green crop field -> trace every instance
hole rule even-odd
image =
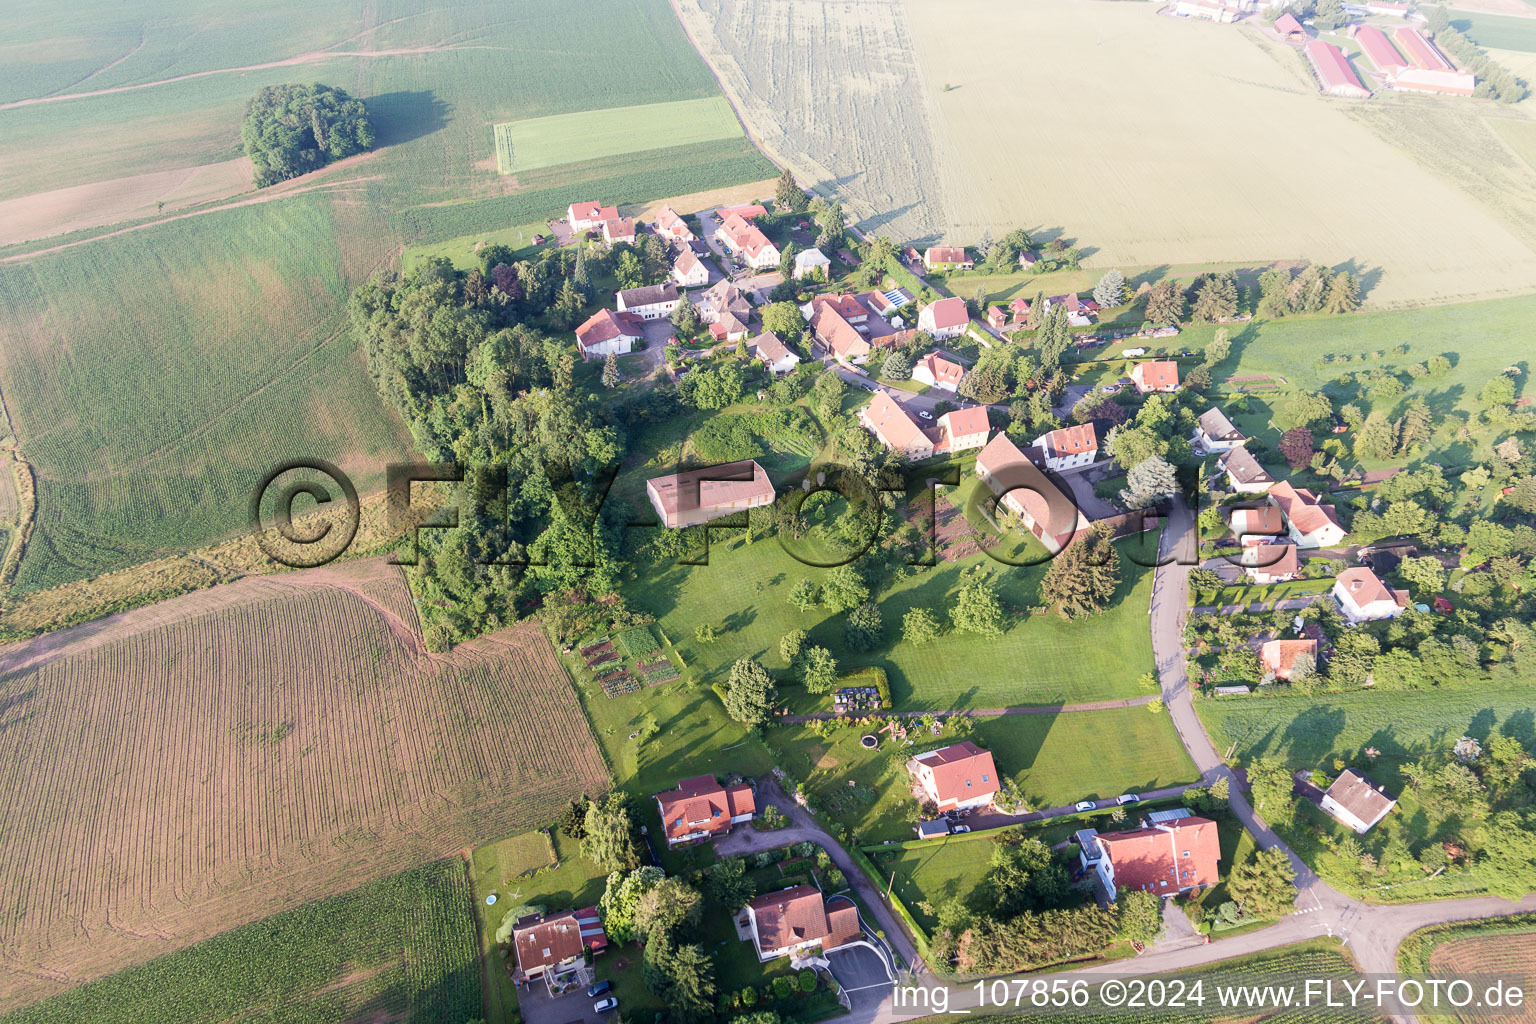
[[[703,98],[575,112],[496,124],[494,130],[498,169],[504,174],[600,158],[742,136],[741,126],[723,95]]]
[[[1536,53],[1536,19],[1452,9],[1450,13],[1453,27],[1461,31],[1479,46]]]
[[[387,1020],[420,1024],[468,1020],[481,1015],[481,990],[469,880],[462,861],[440,861],[229,931],[199,944],[68,991],[27,1008],[0,1016],[2,1024],[67,1024],[109,1020],[125,1024],[207,1024],[259,1020],[273,1024],[339,1024],[346,1021]]]

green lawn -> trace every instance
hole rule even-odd
[[[1536,22],[1529,18],[1459,10],[1451,10],[1452,25],[1479,46],[1526,52],[1536,52]]]
[[[692,99],[594,109],[496,124],[494,130],[498,169],[505,174],[636,152],[738,137],[743,133],[740,123],[723,95]]]
[[[1059,714],[998,716],[950,727],[938,738],[912,727],[913,746],[897,745],[888,738],[872,752],[858,742],[865,730],[854,727],[838,728],[824,738],[807,726],[787,726],[772,730],[766,739],[781,765],[804,784],[833,818],[865,842],[912,839],[918,813],[905,764],[912,754],[970,737],[991,751],[1000,776],[1013,780],[1031,807],[1056,807],[1090,797],[1099,798],[1193,782],[1198,776],[1166,715],[1155,715],[1143,707]]]
[[[1228,586],[1213,592],[1191,592],[1191,597],[1196,605],[1210,605],[1251,604],[1319,594],[1329,591],[1335,582],[1332,578],[1309,580],[1298,580],[1265,586],[1249,585]]]
[[[1100,616],[1072,623],[1052,614],[1022,614],[1039,601],[1038,588],[1045,566],[1021,568],[997,563],[980,553],[959,562],[903,569],[899,578],[875,594],[886,623],[886,647],[866,654],[851,652],[843,642],[843,618],[819,608],[801,613],[786,598],[800,579],[820,580],[829,571],[800,564],[770,538],[747,545],[740,536],[712,541],[707,566],[642,566],[638,581],[625,588],[631,602],[655,615],[705,682],[721,681],[737,658],[754,657],[781,674],[785,666],[778,654],[778,638],[795,628],[809,631],[812,643],[829,647],[844,670],[875,664],[887,670],[896,709],[936,710],[1082,702],[1138,695],[1136,678],[1153,667],[1146,615],[1153,574],[1122,555],[1122,585],[1111,607]],[[1017,611],[1003,637],[980,644],[975,637],[953,633],[916,647],[900,639],[900,623],[908,610],[922,606],[943,615],[952,601],[963,569],[984,564],[993,569],[1003,603]],[[706,621],[719,627],[722,635],[708,646],[693,642],[694,627]],[[790,683],[783,688],[792,703],[804,704],[803,692]]]
[[[938,923],[937,911],[947,904],[965,900],[985,878],[990,869],[994,844],[988,835],[954,836],[913,845],[890,856],[883,856],[874,850],[880,868],[888,877],[895,872],[894,890],[920,925],[931,935]],[[926,901],[935,911],[930,915],[919,906]]]

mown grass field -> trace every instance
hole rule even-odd
[[[1495,48],[1536,53],[1536,19],[1452,9],[1450,13],[1452,25],[1481,47]]]
[[[738,137],[742,134],[740,124],[723,95],[703,98],[639,105],[619,106],[501,123],[494,126],[498,170],[504,175],[529,170],[644,151]]]
[[[338,1024],[362,1020],[388,1020],[411,1024],[467,1021],[481,1014],[481,978],[477,963],[469,881],[462,860],[437,861],[248,925],[0,1017],[4,1024],[69,1024],[108,1020],[125,1024],[220,1024],[255,1020],[312,1024]]]

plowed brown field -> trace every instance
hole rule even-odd
[[[424,653],[409,596],[397,569],[376,561],[235,583],[0,650],[0,1011],[305,901],[346,889],[545,820],[570,797],[606,788],[608,772],[565,673],[540,629],[531,624],[504,630],[439,657]]]

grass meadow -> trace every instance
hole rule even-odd
[[[609,108],[548,116],[498,124],[494,128],[498,169],[505,175],[528,170],[742,136],[741,126],[723,95],[704,98]]]

